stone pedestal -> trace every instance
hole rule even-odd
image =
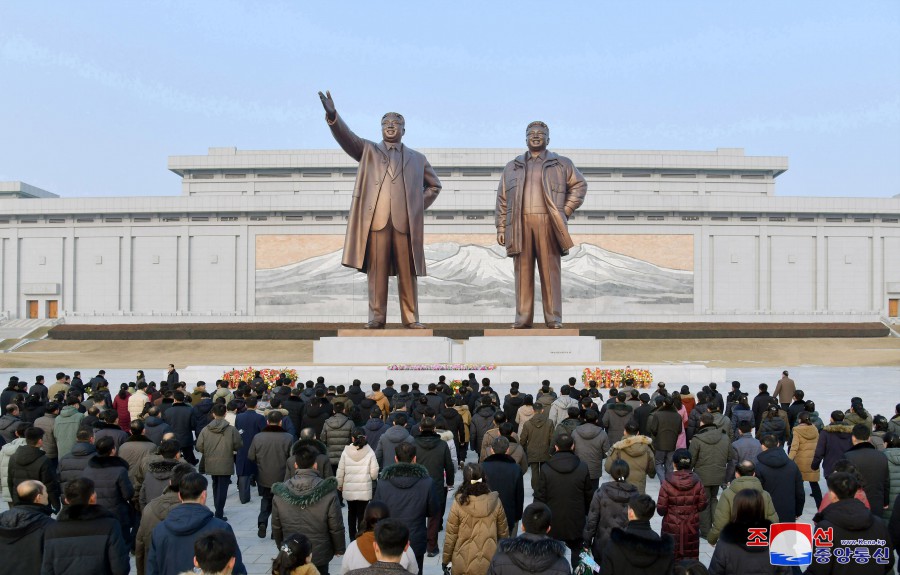
[[[541,336],[556,337],[565,336],[576,337],[580,336],[580,330],[569,328],[552,329],[548,328],[532,328],[530,329],[487,329],[483,331],[485,337],[495,337],[499,336],[508,337],[530,337]]]
[[[453,356],[451,339],[442,337],[422,336],[421,332],[431,330],[400,330],[402,335],[389,333],[391,330],[379,330],[380,333],[361,336],[337,337],[327,337],[313,342],[313,359],[316,364],[362,365],[385,365],[397,363],[414,363],[418,364],[437,363],[451,363]],[[412,331],[418,332],[413,336]]]
[[[433,336],[433,329],[370,329],[360,328],[358,329],[339,329],[337,332],[338,337],[429,337]]]
[[[472,337],[465,344],[465,358],[467,363],[522,364],[530,365],[539,364],[561,364],[568,365],[584,363],[599,363],[601,359],[601,341],[593,337],[565,335],[556,333],[565,330],[540,330],[553,333],[553,335],[534,335],[520,332],[535,332],[539,330],[510,330],[516,333],[512,335],[498,335],[482,337]]]

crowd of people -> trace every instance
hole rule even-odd
[[[21,574],[129,574],[132,554],[138,575],[223,574],[248,572],[226,512],[228,488],[236,480],[239,504],[251,503],[254,487],[258,497],[257,536],[272,539],[272,573],[279,575],[327,575],[334,557],[341,557],[341,574],[366,575],[421,573],[426,557],[439,557],[446,574],[463,575],[598,572],[605,574],[737,574],[786,573],[792,568],[771,566],[768,549],[753,540],[775,523],[795,522],[813,501],[815,526],[837,541],[857,541],[858,554],[813,561],[806,573],[891,574],[900,537],[900,403],[891,416],[872,415],[857,396],[825,420],[785,371],[771,394],[763,383],[752,399],[735,381],[723,396],[714,382],[693,394],[687,386],[671,392],[661,382],[651,395],[629,381],[608,390],[570,380],[556,392],[548,380],[525,394],[516,381],[502,399],[485,380],[470,379],[452,388],[443,377],[425,387],[391,382],[329,386],[322,377],[304,384],[281,377],[272,385],[257,376],[234,387],[221,380],[209,391],[201,380],[189,391],[172,364],[159,386],[138,372],[134,381],[112,390],[103,370],[85,383],[79,372],[58,374],[49,388],[41,376],[31,385],[13,376],[0,398],[0,494],[10,507],[0,515],[1,572]],[[715,546],[709,564],[700,561],[700,538]],[[648,479],[660,482],[657,500],[647,494]],[[663,517],[659,533],[650,526],[655,515]],[[525,475],[534,493],[526,506]]]

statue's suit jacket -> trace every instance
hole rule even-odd
[[[389,163],[387,149],[383,142],[375,143],[359,137],[351,131],[338,114],[334,121],[328,122],[334,137],[344,151],[359,162],[345,239],[342,265],[367,272],[366,251],[367,242],[381,185],[385,181]],[[423,246],[424,228],[424,212],[436,199],[441,189],[441,183],[424,155],[401,144],[403,160],[403,180],[405,184],[409,227],[410,248],[413,255],[416,275],[421,276],[427,275]],[[392,268],[391,275],[396,275]]]

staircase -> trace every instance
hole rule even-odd
[[[36,329],[47,326],[52,326],[60,320],[54,319],[15,319],[0,323],[0,340],[9,339],[19,339],[23,338]]]

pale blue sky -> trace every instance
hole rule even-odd
[[[406,115],[406,142],[413,147],[523,147],[525,124],[541,118],[551,126],[552,148],[713,150],[717,147],[743,147],[749,155],[788,155],[791,169],[778,179],[777,195],[887,197],[900,193],[900,2],[596,2],[273,2],[4,2],[0,5],[0,180],[21,180],[65,196],[179,195],[181,181],[166,169],[168,155],[205,154],[209,146],[236,146],[241,149],[335,148],[315,92],[330,88],[339,109],[361,136],[377,139],[381,114],[393,109]]]

